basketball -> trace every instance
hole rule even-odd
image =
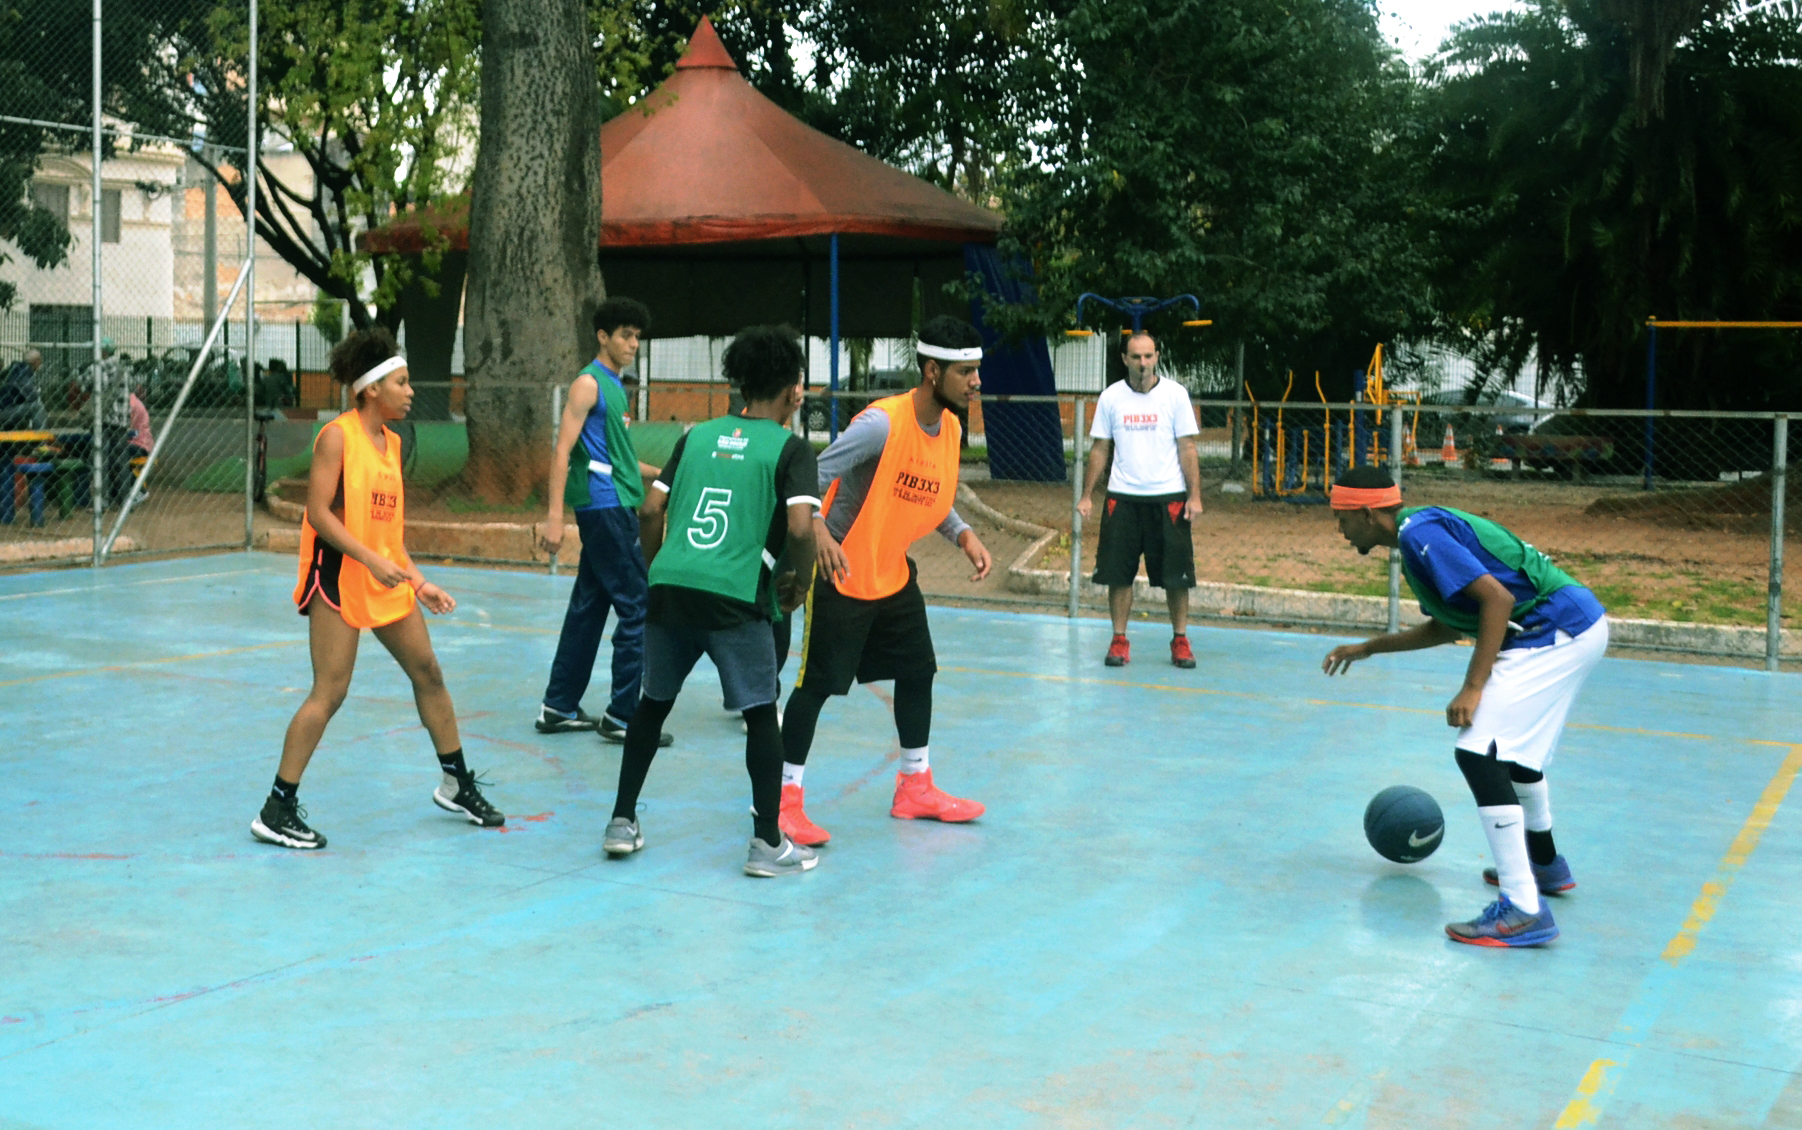
[[[1365,834],[1372,847],[1385,858],[1398,863],[1413,863],[1430,856],[1438,847],[1443,837],[1444,823],[1442,811],[1433,796],[1420,789],[1402,784],[1383,789],[1368,804],[1364,817]]]

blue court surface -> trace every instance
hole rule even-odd
[[[1737,669],[1609,659],[1588,685],[1551,776],[1558,837],[1580,886],[1553,905],[1564,936],[1544,950],[1484,950],[1449,943],[1441,924],[1481,911],[1486,850],[1441,714],[1469,652],[1456,648],[1375,659],[1332,681],[1319,673],[1329,637],[1198,628],[1194,672],[1163,664],[1164,626],[1136,626],[1137,663],[1105,669],[1106,622],[936,607],[932,613],[941,666],[932,757],[940,784],[989,805],[974,825],[907,824],[886,815],[897,750],[881,684],[828,706],[807,777],[810,814],[835,834],[809,875],[757,881],[740,873],[750,826],[741,734],[705,665],[690,682],[644,795],[645,851],[619,862],[601,856],[619,754],[590,735],[536,736],[531,727],[570,581],[518,573],[433,569],[462,606],[431,626],[461,716],[470,764],[488,774],[507,828],[482,832],[431,805],[437,770],[402,675],[372,638],[300,794],[330,850],[305,854],[254,843],[247,828],[273,778],[281,733],[310,680],[291,558],[235,555],[0,579],[0,1127],[1096,1127],[1802,1127],[1802,796],[1786,796],[1802,762],[1802,680]],[[1395,782],[1429,789],[1449,814],[1443,848],[1413,867],[1384,863],[1363,841],[1360,815],[1369,796]]]

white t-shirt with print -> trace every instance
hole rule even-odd
[[[1110,441],[1114,448],[1107,489],[1111,494],[1141,496],[1187,493],[1178,453],[1178,437],[1197,435],[1199,427],[1185,387],[1174,381],[1160,377],[1147,393],[1137,393],[1126,379],[1107,387],[1099,397],[1090,437]]]

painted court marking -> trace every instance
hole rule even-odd
[[[155,666],[279,648],[295,647],[305,644],[306,640],[289,640],[242,646],[180,656],[174,656],[29,676],[11,680],[0,681],[0,687],[16,686],[51,680],[125,671]]]
[[[1574,1094],[1554,1123],[1554,1130],[1566,1130],[1596,1124],[1625,1069],[1631,1065],[1632,1052],[1655,1026],[1674,977],[1673,971],[1695,950],[1698,937],[1717,912],[1724,897],[1762,838],[1802,769],[1802,744],[1760,741],[1755,744],[1787,748],[1789,752],[1761,794],[1710,880],[1705,882],[1684,923],[1660,955],[1665,964],[1650,975],[1634,1001],[1625,1010],[1607,1041],[1624,1047],[1613,1058],[1601,1057],[1590,1063]]]
[[[1194,695],[1228,697],[1259,701],[1291,701],[1313,706],[1340,707],[1435,716],[1443,716],[1444,710],[1401,706],[1392,704],[1313,698],[1289,699],[1285,696],[1245,691],[1234,691],[1203,687],[1136,682],[1130,680],[1004,670],[967,666],[943,666],[943,671],[1085,685],[1123,687]],[[1589,723],[1567,723],[1565,729],[1586,730],[1644,736],[1717,742],[1743,741],[1755,744],[1788,744],[1767,742],[1754,739],[1732,739],[1714,735],[1667,731]]]
[[[106,591],[120,587],[190,582],[196,580],[216,577],[235,576],[264,575],[261,569],[241,569],[172,577],[157,578],[84,586],[6,594],[0,594],[0,601],[7,601],[62,594]]]

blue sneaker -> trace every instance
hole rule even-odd
[[[1543,903],[1539,914],[1531,915],[1517,908],[1504,894],[1490,904],[1479,918],[1470,921],[1449,924],[1444,928],[1449,938],[1460,943],[1494,947],[1511,947],[1540,945],[1555,939],[1559,932],[1548,906]]]
[[[1560,854],[1548,865],[1530,865],[1538,889],[1543,894],[1558,895],[1573,889],[1576,885],[1566,858]],[[1483,875],[1485,882],[1493,886],[1499,886],[1499,878],[1496,868],[1484,868]]]

